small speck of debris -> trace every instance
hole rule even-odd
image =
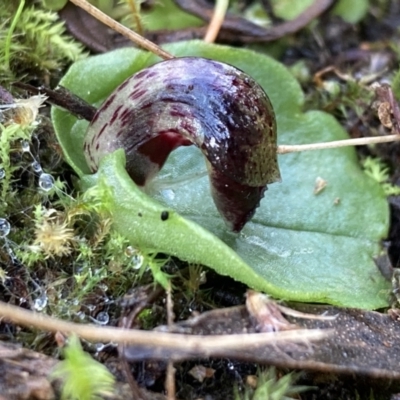
[[[315,181],[314,191],[314,195],[318,195],[320,193],[325,189],[327,185],[327,181],[320,177],[317,177]]]
[[[339,197],[336,197],[333,202],[334,205],[339,205],[341,201]]]
[[[166,221],[169,217],[169,212],[167,211],[162,211],[161,214],[161,219],[162,221]]]
[[[140,211],[138,214],[139,217],[142,217],[142,213]]]

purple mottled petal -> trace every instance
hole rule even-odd
[[[239,231],[252,216],[262,197],[267,184],[280,180],[276,151],[276,123],[272,106],[263,89],[250,77],[236,68],[216,61],[193,57],[186,57],[164,61],[138,72],[120,85],[101,106],[88,129],[84,147],[88,164],[95,172],[102,157],[121,147],[126,153],[128,173],[138,185],[145,185],[162,167],[171,151],[179,146],[193,143],[199,147],[210,164],[210,179],[214,201],[218,209],[233,230]]]

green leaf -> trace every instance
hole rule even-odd
[[[65,6],[68,1],[69,0],[42,0],[42,3],[45,8],[49,10],[56,11],[62,10],[61,9]]]
[[[313,4],[314,0],[295,0],[297,1],[289,0],[272,0],[272,5],[274,10],[274,14],[278,17],[287,20],[291,20],[295,18],[303,12],[310,6]]]
[[[215,268],[220,274],[231,275],[233,264],[236,269],[235,279],[248,283],[255,288],[279,295],[279,290],[256,274],[235,252],[211,233],[192,221],[184,218],[175,211],[150,198],[135,185],[125,170],[125,158],[122,149],[118,151],[103,159],[98,172],[93,176],[84,177],[83,182],[86,187],[98,185],[97,192],[103,194],[103,204],[112,215],[115,228],[122,233],[137,247],[150,251],[154,250],[176,256],[194,263],[201,263]],[[167,220],[162,220],[161,213],[169,212]]]
[[[156,1],[149,10],[141,10],[141,14],[143,18],[144,24],[147,30],[156,30],[169,29],[177,30],[192,27],[201,26],[205,24],[201,19],[180,9],[172,0]]]
[[[380,241],[387,233],[389,216],[387,203],[380,186],[361,171],[354,148],[343,148],[279,156],[279,160],[283,181],[270,186],[255,216],[238,236],[227,231],[211,200],[207,177],[192,179],[181,184],[167,184],[167,188],[154,190],[156,202],[137,189],[123,170],[123,158],[117,154],[105,159],[94,181],[113,189],[108,202],[117,229],[128,237],[134,245],[141,246],[177,256],[184,260],[201,263],[276,297],[300,301],[321,302],[370,309],[386,306],[390,286],[380,274],[372,259],[380,253]],[[168,51],[178,56],[191,55],[211,58],[232,64],[245,71],[260,83],[269,95],[277,115],[279,143],[296,144],[344,139],[348,136],[334,118],[327,114],[315,111],[302,114],[303,94],[297,82],[283,65],[265,56],[246,50],[206,44],[202,42],[185,42],[167,46]],[[120,83],[128,76],[157,61],[156,57],[135,49],[123,49],[110,53],[97,56],[75,63],[60,83],[94,104],[98,104]],[[81,177],[89,172],[81,150],[87,123],[76,119],[64,111],[53,108],[52,115],[57,134],[67,159]],[[179,181],[184,176],[193,177],[205,169],[203,156],[195,147],[177,149],[170,157],[154,186],[165,184],[166,179]],[[327,187],[318,195],[314,194],[315,181],[319,176],[327,181]],[[161,221],[160,212],[168,209],[171,217],[166,221]],[[139,209],[146,213],[146,219],[137,216]]]
[[[369,0],[354,0],[350,1],[346,0],[339,0],[335,6],[333,10],[334,14],[341,16],[345,21],[352,24],[357,23],[365,17],[368,11],[369,4]]]

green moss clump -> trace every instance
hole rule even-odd
[[[11,0],[2,0],[0,4],[0,46],[0,84],[20,79],[29,72],[30,74],[34,71],[41,75],[63,68],[68,63],[85,57],[83,46],[65,34],[64,23],[59,21],[57,13],[34,6],[24,6],[24,1],[18,2]]]

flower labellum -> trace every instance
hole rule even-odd
[[[84,145],[84,150],[88,164],[93,171],[97,170],[100,160],[106,155],[120,148],[124,149],[127,161],[126,170],[137,185],[144,186],[159,172],[171,151],[180,146],[196,145],[205,157],[209,175],[212,196],[217,209],[231,230],[238,232],[250,220],[259,204],[267,185],[280,180],[276,149],[276,123],[274,111],[266,93],[255,81],[242,71],[230,65],[212,60],[195,57],[184,57],[164,61],[142,70],[126,80],[110,95],[96,113],[88,129]]]

